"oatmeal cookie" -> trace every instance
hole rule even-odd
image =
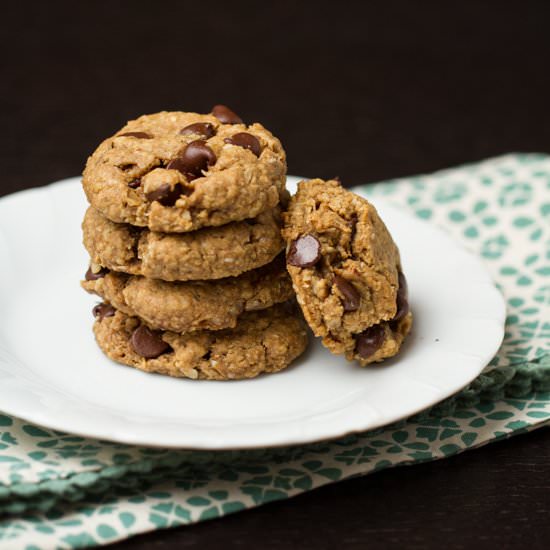
[[[217,330],[235,327],[241,314],[245,312],[266,309],[277,303],[285,302],[295,295],[282,256],[274,262],[256,270],[245,273],[240,276],[211,281],[169,282],[114,272],[98,273],[82,282],[83,289],[98,295],[117,309],[131,316],[140,317],[151,328],[171,331],[181,333],[202,330]]]
[[[395,355],[412,324],[412,316],[409,311],[406,280],[402,272],[399,251],[385,225],[378,215],[376,209],[365,199],[343,188],[338,181],[315,180],[301,182],[284,216],[283,236],[287,242],[287,268],[291,276],[298,300],[307,321],[315,335],[322,337],[323,344],[332,352],[358,361],[362,366]]]
[[[181,112],[163,112],[142,116],[128,123],[113,136],[105,140],[88,159],[83,175],[82,183],[89,203],[114,222],[127,223],[161,232],[186,232],[209,226],[217,226],[253,217],[279,203],[285,185],[286,159],[280,141],[259,123],[247,125],[226,107],[216,106],[212,113],[207,115]]]
[[[106,303],[95,307],[94,333],[99,346],[107,356],[117,362],[148,372],[193,379],[232,380],[255,377],[262,373],[273,373],[288,367],[307,347],[307,333],[300,314],[286,304],[280,304],[263,311],[244,313],[235,328],[218,331],[203,331],[181,335],[173,332],[151,330],[138,319],[116,310]]]
[[[271,262],[285,247],[280,231],[280,211],[278,207],[264,212],[254,219],[231,223],[221,227],[209,228],[182,234],[159,233],[125,224],[113,223],[98,211],[90,207],[86,212],[82,226],[84,243],[93,263],[117,271],[170,281],[209,280],[235,276]]]

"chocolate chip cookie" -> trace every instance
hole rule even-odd
[[[235,327],[242,312],[266,309],[277,303],[285,302],[295,295],[282,256],[274,262],[256,270],[250,271],[239,276],[213,281],[169,282],[114,272],[98,273],[82,282],[82,286],[89,292],[97,294],[117,309],[129,315],[140,317],[152,328],[166,330],[181,333],[202,330],[217,330]]]
[[[82,223],[84,243],[93,263],[117,271],[170,281],[209,280],[235,276],[271,262],[285,248],[280,232],[280,209],[276,207],[262,213],[254,219],[231,223],[221,227],[203,229],[187,233],[177,234],[158,233],[126,224],[113,223],[93,208],[89,208]]]
[[[211,114],[203,115],[195,113],[165,112],[142,116],[130,122],[113,136],[104,140],[88,160],[83,175],[83,187],[90,203],[112,221],[144,227],[161,232],[185,232],[208,226],[217,226],[254,217],[277,204],[285,187],[286,159],[280,141],[259,123],[247,125],[234,113],[224,106],[216,106]]]
[[[412,324],[412,315],[409,311],[406,280],[402,272],[398,248],[376,210],[368,201],[341,187],[340,182],[315,180],[301,182],[284,216],[283,236],[287,242],[287,265],[300,306],[308,323],[316,335],[322,337],[323,344],[333,353],[344,354],[350,360],[356,359],[362,366],[396,355]]]
[[[94,329],[97,342],[106,355],[115,361],[148,372],[193,379],[232,380],[255,377],[262,373],[274,373],[287,367],[305,350],[307,343],[307,334],[300,315],[284,303],[260,312],[249,312],[242,315],[235,328],[218,331],[203,331],[181,335],[173,332],[152,330],[135,317],[129,316],[106,304],[96,306]]]

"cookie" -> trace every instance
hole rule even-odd
[[[282,256],[274,262],[262,268],[242,274],[242,276],[210,281],[169,282],[113,272],[99,273],[82,282],[82,286],[89,292],[97,294],[117,309],[129,315],[139,317],[145,321],[150,328],[166,330],[181,333],[202,330],[217,330],[236,327],[238,317],[244,312],[266,309],[277,303],[285,302],[295,295]]]
[[[89,203],[114,222],[123,222],[161,232],[185,232],[208,226],[217,226],[254,217],[277,204],[285,187],[286,159],[280,141],[260,124],[246,125],[229,109],[219,106],[209,115],[179,112],[163,112],[142,116],[130,122],[114,135],[102,142],[88,160],[83,175],[83,186]]]
[[[269,263],[283,250],[284,246],[280,231],[280,209],[276,207],[262,213],[254,219],[231,223],[218,228],[206,228],[189,233],[173,234],[153,232],[126,224],[118,224],[109,220],[92,207],[86,212],[82,226],[84,244],[93,262],[112,270],[170,281],[209,280],[235,276]]]
[[[255,377],[262,373],[273,373],[288,367],[307,347],[307,334],[299,313],[285,304],[280,304],[266,310],[243,314],[235,328],[218,331],[203,331],[182,335],[172,332],[153,331],[141,323],[138,318],[129,316],[107,305],[102,306],[107,309],[101,313],[96,305],[94,329],[97,342],[106,355],[115,361],[148,372],[193,379],[231,380]]]
[[[358,361],[362,366],[395,355],[412,324],[412,316],[409,311],[406,283],[401,267],[399,251],[385,225],[378,215],[376,209],[365,199],[341,187],[339,182],[316,179],[299,183],[297,194],[292,198],[287,212],[283,215],[284,223],[283,235],[287,243],[287,265],[300,306],[314,334],[321,337],[324,345],[332,352]]]

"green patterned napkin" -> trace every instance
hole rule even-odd
[[[13,549],[74,548],[109,543],[138,533],[205,520],[291,496],[334,481],[396,465],[437,459],[550,423],[550,157],[542,155],[510,155],[425,176],[395,180],[361,188],[375,202],[381,195],[417,216],[442,226],[472,251],[483,257],[505,296],[508,308],[505,339],[501,349],[486,370],[465,390],[420,415],[385,428],[319,444],[274,450],[212,453],[141,448],[82,438],[32,425],[0,413],[0,512],[4,514],[0,526],[0,544]]]

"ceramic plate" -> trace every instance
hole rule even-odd
[[[400,355],[378,367],[363,369],[331,354],[312,338],[307,353],[286,371],[251,380],[227,382],[193,381],[153,375],[111,362],[100,352],[93,339],[91,310],[96,300],[81,289],[79,283],[89,262],[81,241],[80,223],[87,205],[77,177],[40,188],[22,192],[0,199],[0,410],[50,428],[97,438],[153,446],[211,449],[253,448],[311,442],[377,427],[414,414],[461,389],[478,375],[497,350],[502,340],[505,311],[503,300],[480,261],[457,245],[445,233],[396,209],[379,199],[375,204],[399,246],[408,281],[411,306],[415,316],[415,326]]]

